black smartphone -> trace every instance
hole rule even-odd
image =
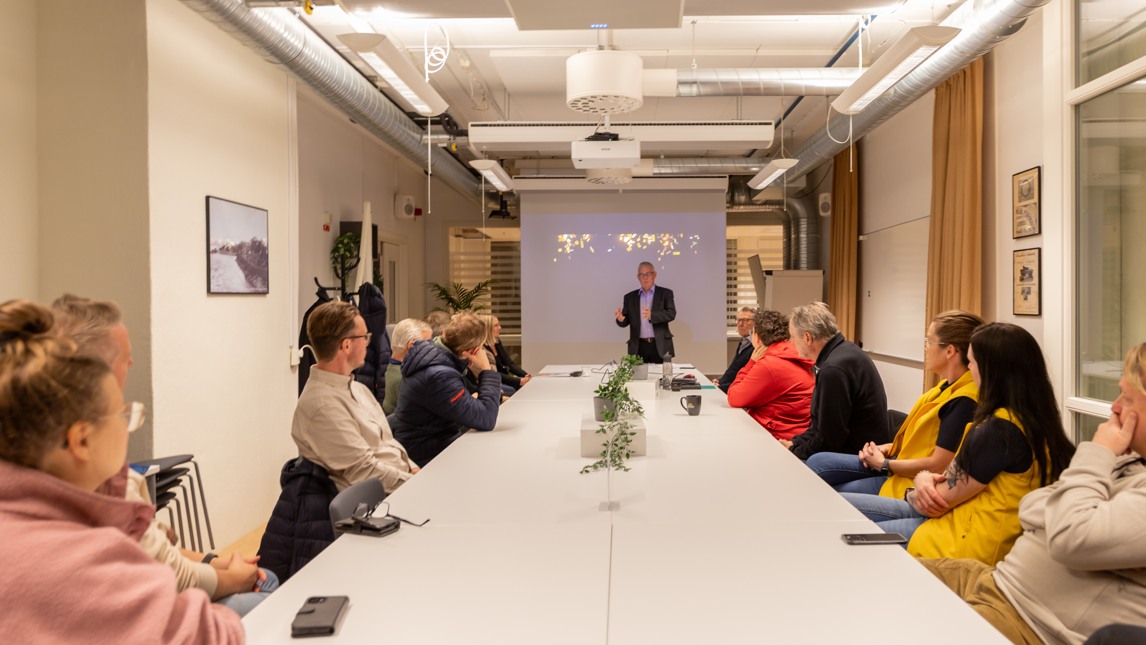
[[[308,598],[302,607],[297,613],[291,625],[291,634],[293,638],[333,635],[339,620],[350,600],[347,596],[319,596]]]
[[[857,533],[853,534],[842,534],[841,537],[844,542],[850,545],[896,544],[904,544],[908,542],[907,538],[899,533]]]

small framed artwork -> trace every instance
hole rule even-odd
[[[1013,175],[1013,239],[1036,235],[1041,232],[1040,198],[1041,184],[1041,167],[1037,166]]]
[[[1013,282],[1014,286],[1013,301],[1013,315],[1041,316],[1041,248],[1018,250],[1013,252]]]
[[[209,294],[269,294],[269,282],[268,211],[217,197],[208,196],[206,200],[207,220],[207,281]]]

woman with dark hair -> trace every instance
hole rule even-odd
[[[137,544],[154,516],[154,506],[97,491],[124,466],[129,433],[142,425],[143,405],[123,402],[121,390],[110,368],[102,359],[76,354],[74,343],[55,334],[52,311],[29,301],[10,301],[0,305],[0,483],[0,545],[0,596],[5,599],[0,628],[6,642],[242,643],[245,635],[238,616],[228,608],[212,604],[207,594],[197,588],[178,593],[172,571],[152,558]]]
[[[754,419],[778,439],[788,440],[808,429],[811,398],[815,380],[811,372],[812,361],[801,358],[789,341],[788,318],[780,312],[760,308],[755,314],[753,331],[750,337],[754,350],[751,356],[728,389],[728,402],[731,407],[745,408]]]
[[[818,453],[808,457],[806,464],[839,492],[875,494],[900,500],[920,471],[943,472],[950,463],[970,426],[977,405],[978,390],[968,369],[968,351],[972,335],[984,322],[978,315],[953,309],[938,315],[932,321],[924,338],[924,364],[926,369],[938,375],[941,382],[918,399],[890,443],[878,445],[870,441],[858,454]]]
[[[1035,339],[1023,328],[1007,323],[988,323],[972,335],[968,358],[970,371],[979,389],[979,402],[970,429],[953,460],[943,474],[922,471],[915,476],[915,487],[907,492],[904,500],[844,492],[844,497],[887,531],[911,537],[907,549],[914,556],[933,558],[972,558],[993,566],[1007,554],[1022,531],[1018,518],[1018,504],[1026,493],[1054,482],[1069,463],[1075,449],[1065,434],[1041,349]]]

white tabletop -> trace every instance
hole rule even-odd
[[[407,638],[429,643],[659,643],[807,642],[888,643],[888,631],[936,642],[1004,642],[1002,637],[897,546],[847,546],[839,534],[878,530],[745,413],[729,407],[725,395],[715,388],[674,392],[657,389],[656,375],[628,387],[645,408],[648,455],[629,460],[629,472],[578,474],[592,460],[580,457],[580,426],[601,377],[588,366],[552,366],[543,371],[583,371],[582,377],[537,375],[501,407],[494,431],[464,435],[389,498],[391,512],[411,520],[432,520],[423,528],[406,527],[383,539],[344,535],[243,620],[251,642],[287,643],[293,613],[312,595],[349,595],[352,603],[337,634],[324,643],[388,642]],[[678,405],[681,395],[700,394],[701,413],[691,417]],[[600,510],[606,501],[617,502],[616,510]]]

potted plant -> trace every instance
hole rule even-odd
[[[447,286],[433,282],[425,283],[436,299],[440,302],[452,313],[457,313],[463,311],[480,311],[484,307],[475,301],[485,294],[494,280],[490,279],[479,282],[471,289],[466,288],[461,283],[455,282]]]
[[[605,382],[601,383],[595,391],[594,405],[596,418],[601,423],[595,433],[605,435],[598,461],[583,468],[580,472],[584,474],[603,469],[629,471],[625,461],[632,456],[632,442],[636,434],[629,419],[643,415],[643,409],[639,402],[633,399],[626,386],[627,381],[632,380],[634,363],[625,357]]]

